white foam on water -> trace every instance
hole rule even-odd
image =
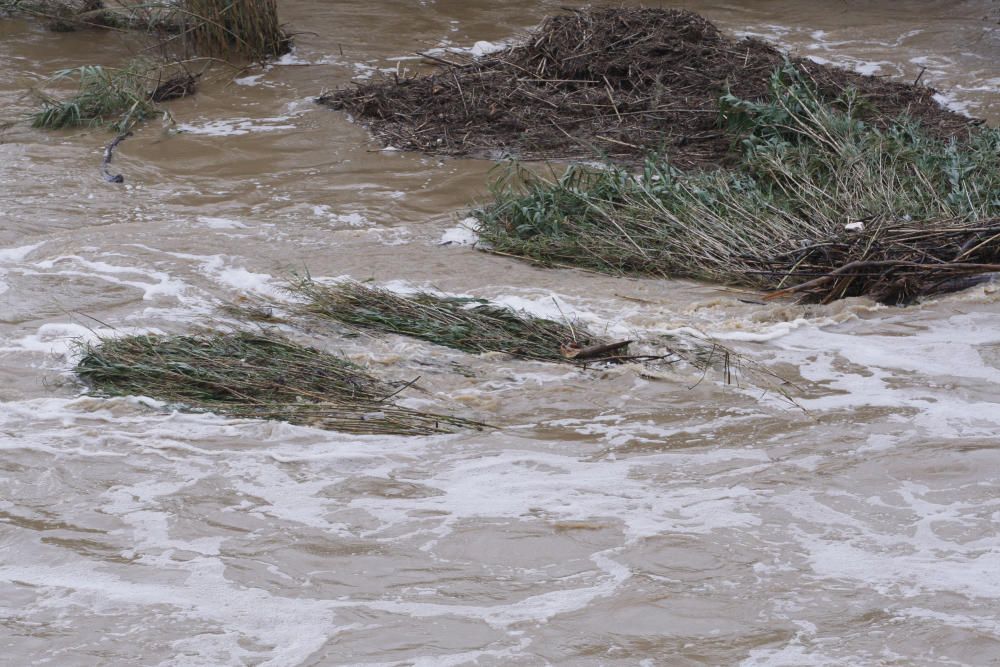
[[[468,246],[473,247],[479,243],[479,236],[478,231],[479,223],[475,218],[467,217],[460,221],[457,226],[447,229],[442,235],[438,243],[442,245]]]
[[[755,648],[750,650],[749,657],[739,663],[743,667],[841,667],[845,664],[842,658],[828,658],[804,646],[801,639],[797,638],[779,648]]]
[[[266,73],[259,73],[261,74],[250,75],[243,77],[236,78],[232,81],[238,85],[250,87],[258,86],[262,84],[262,80]]]
[[[241,292],[252,293],[273,298],[281,298],[284,291],[277,285],[277,281],[271,274],[253,272],[241,266],[232,265],[227,258],[221,255],[200,257],[202,270],[216,279],[218,283],[224,286]]]
[[[967,116],[971,116],[970,112],[973,106],[971,102],[967,100],[961,100],[953,93],[946,93],[938,92],[933,95],[933,99],[945,108]]]
[[[201,216],[197,217],[198,222],[211,229],[245,229],[249,226],[239,221],[223,217]]]
[[[46,242],[39,242],[39,243],[17,247],[0,249],[0,264],[17,263],[24,261],[33,251],[42,246]]]
[[[0,249],[0,295],[9,290],[9,285],[4,279],[8,272],[8,269],[4,268],[4,264],[17,264],[23,262],[33,251],[42,246],[45,242],[41,242],[34,244],[11,248]]]
[[[142,267],[124,266],[99,260],[88,259],[79,255],[62,255],[54,258],[38,261],[32,264],[32,268],[22,270],[23,275],[56,275],[70,277],[79,277],[96,278],[114,284],[139,289],[143,294],[143,300],[154,300],[162,298],[174,298],[181,302],[185,300],[188,287],[183,281],[172,276],[166,272],[153,269],[147,266]],[[109,253],[108,258],[117,257],[115,253]],[[148,282],[142,278],[151,278],[154,282]]]
[[[374,224],[363,214],[356,211],[348,213],[338,213],[329,205],[312,205],[312,211],[316,216],[339,224],[344,224],[356,228],[370,227]]]
[[[240,136],[260,132],[272,132],[294,130],[297,126],[289,122],[294,116],[281,116],[258,118],[251,118],[245,117],[226,119],[218,119],[195,122],[181,123],[176,126],[177,131],[194,135],[215,136]]]

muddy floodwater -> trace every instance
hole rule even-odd
[[[363,128],[311,101],[318,93],[382,69],[422,68],[413,51],[508,40],[569,1],[286,1],[278,5],[296,35],[296,50],[265,70],[251,69],[170,106],[176,125],[150,121],[119,148],[112,171],[125,174],[125,185],[104,183],[98,171],[106,130],[42,133],[21,121],[0,133],[0,665],[104,665],[988,665],[1000,660],[1000,281],[900,310],[857,298],[825,306],[755,305],[753,296],[692,282],[623,279],[564,269],[547,270],[464,246],[466,205],[485,196],[491,163],[380,150]],[[585,370],[491,355],[473,356],[398,337],[342,337],[328,328],[284,327],[297,340],[343,353],[385,378],[418,381],[401,403],[489,421],[496,430],[430,437],[349,436],[301,426],[174,412],[143,398],[93,398],[71,378],[76,342],[114,331],[194,332],[233,322],[218,307],[249,295],[283,302],[282,280],[306,269],[315,277],[345,276],[487,298],[557,318],[572,315],[611,335],[652,335],[687,328],[705,332],[802,385],[797,405],[682,368],[649,372],[635,365]],[[943,103],[1000,123],[1000,7],[994,0],[688,2],[730,33],[763,36],[803,55],[910,82],[918,76],[941,91]],[[60,68],[122,61],[122,40],[112,33],[49,34],[37,23],[2,19],[0,26],[0,117],[16,121],[32,107],[26,90]]]

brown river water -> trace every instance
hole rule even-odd
[[[112,170],[126,175],[125,186],[103,183],[98,171],[106,130],[41,133],[20,122],[0,134],[0,665],[106,665],[1000,665],[1000,284],[995,282],[902,310],[855,299],[827,306],[751,305],[734,292],[690,282],[622,279],[568,270],[545,270],[458,244],[465,206],[484,195],[492,163],[381,151],[361,128],[310,100],[322,91],[383,68],[416,68],[415,50],[508,39],[569,2],[400,1],[286,1],[282,18],[298,31],[296,51],[265,70],[248,71],[171,106],[176,126],[151,121],[120,147]],[[390,379],[422,378],[403,401],[496,423],[495,431],[431,437],[350,436],[286,424],[171,412],[146,399],[94,399],[71,379],[75,341],[114,331],[192,332],[228,322],[217,306],[249,294],[282,301],[281,280],[301,270],[484,297],[558,318],[560,311],[615,334],[648,336],[686,328],[715,336],[761,364],[800,380],[799,406],[680,368],[649,373],[635,366],[586,371],[488,355],[475,357],[396,337],[341,338],[328,330],[285,328],[297,340],[341,351]],[[683,2],[733,32],[766,36],[801,54],[910,82],[920,73],[953,105],[1000,123],[1000,5],[993,0],[691,2]],[[31,108],[24,91],[61,67],[121,61],[122,42],[112,34],[50,34],[34,23],[2,19],[0,26],[0,116],[15,121]]]

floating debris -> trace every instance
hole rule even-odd
[[[383,145],[435,154],[488,156],[509,155],[522,159],[608,158],[621,162],[639,162],[650,150],[666,150],[675,167],[716,166],[732,156],[730,136],[718,127],[719,97],[727,92],[749,100],[767,96],[770,74],[787,59],[776,47],[756,39],[733,40],[699,14],[679,9],[613,7],[571,10],[548,18],[517,45],[477,58],[424,54],[439,67],[432,75],[401,77],[397,73],[322,95],[318,102],[347,112],[367,126]],[[918,119],[937,136],[965,135],[971,120],[940,107],[929,87],[895,83],[802,59],[792,59],[794,69],[813,82],[824,99],[836,99],[848,88],[858,89],[868,101],[864,116],[880,127],[903,111]]]

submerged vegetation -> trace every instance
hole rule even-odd
[[[437,295],[425,292],[404,296],[388,290],[351,281],[327,285],[307,279],[300,279],[291,284],[291,290],[305,299],[305,307],[308,312],[367,330],[404,335],[471,353],[502,352],[518,357],[547,361],[568,361],[567,346],[586,347],[608,345],[608,341],[591,334],[581,327],[532,316],[506,307],[493,305],[482,299]]]
[[[665,153],[649,157],[640,174],[613,165],[602,169],[574,166],[558,177],[547,178],[515,166],[493,185],[493,200],[478,211],[481,237],[498,251],[552,263],[582,266],[614,273],[688,277],[797,294],[820,302],[864,293],[887,303],[903,303],[956,285],[957,278],[1000,269],[1000,129],[978,128],[964,142],[932,136],[914,121],[901,118],[882,129],[860,119],[865,100],[850,90],[832,104],[822,101],[814,87],[793,68],[786,67],[773,74],[769,98],[759,102],[726,95],[721,99],[721,120],[743,156],[733,169],[679,172]]]
[[[0,11],[15,12],[40,17],[54,30],[66,31],[82,28],[112,29],[145,34],[151,44],[142,49],[143,53],[160,52],[160,57],[138,56],[119,68],[89,65],[59,71],[48,80],[49,86],[70,79],[78,80],[78,91],[68,96],[59,96],[43,91],[37,91],[40,108],[31,118],[33,127],[51,129],[85,126],[106,125],[117,132],[124,133],[143,120],[162,112],[159,103],[194,94],[200,75],[192,74],[188,66],[201,61],[206,69],[216,58],[260,62],[288,52],[291,40],[278,22],[276,0],[184,0],[180,2],[142,3],[119,0],[110,5],[100,0],[0,0]]]
[[[157,2],[142,2],[135,0],[0,0],[0,13],[28,15],[41,19],[53,31],[66,32],[84,29],[109,29],[145,33],[158,39],[158,45],[180,57],[211,56],[238,58],[261,62],[283,54],[290,49],[290,38],[279,22],[276,0],[165,0]]]
[[[157,111],[155,96],[156,88],[150,85],[151,78],[160,68],[150,61],[139,59],[122,68],[107,68],[99,66],[85,66],[59,71],[53,76],[53,80],[76,79],[78,83],[78,91],[70,97],[58,98],[40,92],[41,109],[32,116],[32,125],[37,128],[58,129],[82,126],[108,125],[117,132],[124,132],[139,122],[155,115]]]
[[[209,411],[229,416],[281,420],[292,423],[355,433],[419,435],[450,432],[463,428],[479,428],[483,425],[456,417],[432,414],[395,405],[389,400],[401,390],[377,379],[346,359],[269,334],[241,332],[193,336],[142,335],[108,338],[83,346],[81,358],[74,371],[93,389],[105,395],[140,395],[199,411]]]
[[[301,298],[306,312],[369,331],[402,335],[471,353],[500,352],[520,358],[585,365],[599,363],[643,362],[671,364],[683,362],[704,373],[715,368],[721,373],[726,384],[740,384],[745,378],[758,386],[774,390],[783,395],[784,380],[707,337],[677,334],[661,336],[655,341],[613,340],[594,334],[579,322],[549,320],[480,299],[439,295],[423,292],[406,295],[352,281],[322,284],[303,277],[293,282],[289,289]],[[632,353],[629,346],[642,346],[642,352]]]

